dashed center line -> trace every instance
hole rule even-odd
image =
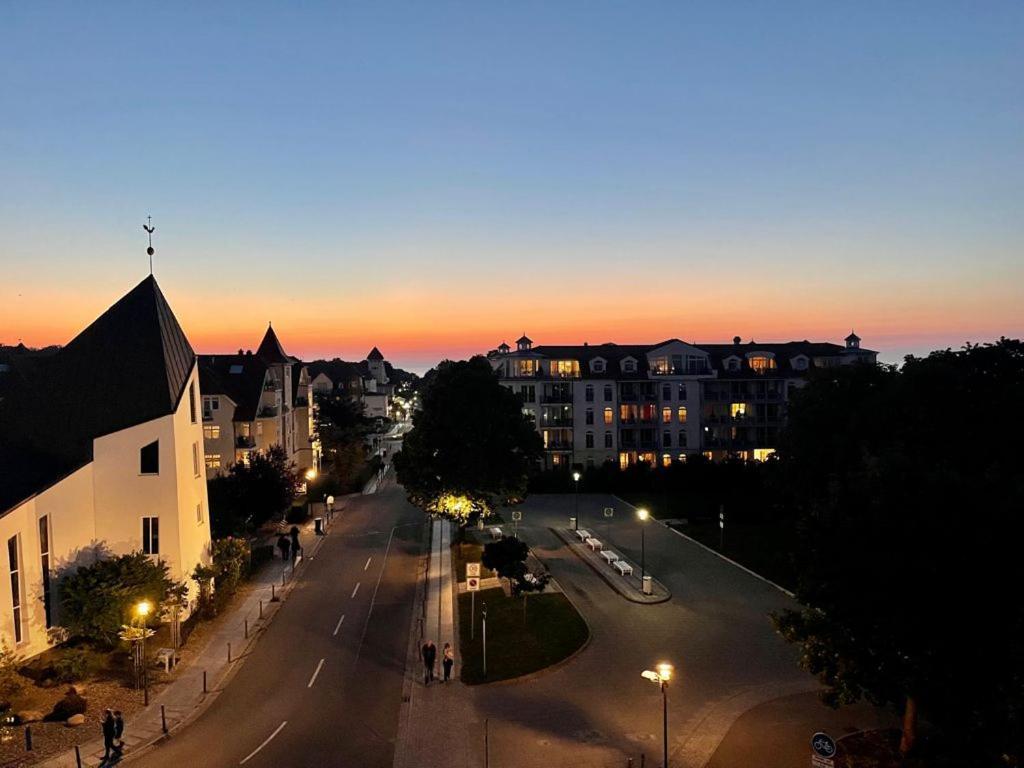
[[[331,636],[337,636],[338,633],[345,619],[344,613],[340,618]]]
[[[365,565],[364,566],[364,572],[368,569],[370,564],[372,560],[372,556],[370,557],[368,557],[368,558]]]
[[[308,683],[307,688],[312,688],[318,675],[320,672],[326,660],[322,658],[319,662]]]
[[[359,589],[361,583],[357,583],[351,595],[353,599],[356,595]]]
[[[239,765],[243,765],[259,752],[284,728],[288,721],[283,721],[266,740],[259,745],[256,749],[243,759],[240,761]]]

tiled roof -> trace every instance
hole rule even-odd
[[[233,417],[233,421],[251,421],[255,419],[268,370],[268,364],[259,355],[249,354],[233,354],[199,355],[200,389],[203,395],[224,395],[236,404],[236,409]]]
[[[0,383],[0,434],[5,435],[0,452],[0,512],[42,490],[92,459],[93,439],[175,412],[195,362],[194,352],[152,275],[137,285],[57,353],[25,356],[16,359]]]

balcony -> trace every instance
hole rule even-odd
[[[276,417],[278,414],[278,408],[275,406],[265,406],[260,408],[257,415],[258,418],[267,418]]]
[[[542,394],[540,397],[540,402],[545,404],[572,403],[573,399],[571,391],[569,392],[561,392],[546,394]]]
[[[694,363],[684,366],[671,366],[659,368],[651,368],[650,372],[652,376],[668,376],[701,375],[708,375],[712,372],[710,367],[706,364],[702,363]]]
[[[251,436],[244,436],[240,435],[236,437],[236,448],[243,449],[250,449],[255,447],[255,438]]]
[[[545,446],[545,450],[550,451],[561,451],[570,450],[574,447],[572,441],[568,440],[558,440],[554,441],[549,441]]]
[[[573,417],[556,417],[542,418],[539,425],[543,428],[566,427],[572,427],[574,423]]]

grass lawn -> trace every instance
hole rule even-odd
[[[528,597],[527,620],[524,624],[522,598],[508,598],[500,588],[479,592],[476,596],[476,637],[470,641],[470,594],[459,595],[460,646],[462,655],[461,678],[467,685],[513,678],[543,669],[569,656],[583,645],[590,635],[587,625],[565,596],[559,592],[535,595]],[[488,676],[483,678],[482,660],[481,610],[483,603],[487,603],[488,659]]]
[[[451,548],[452,567],[458,582],[465,581],[466,577],[465,566],[466,562],[481,562],[483,546],[479,544],[470,542],[454,543]],[[495,574],[481,565],[481,578],[489,578]]]

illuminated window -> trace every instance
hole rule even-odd
[[[563,457],[559,454],[552,454],[552,465],[557,467],[563,463]]]
[[[669,453],[662,454],[662,466],[667,467],[671,466],[672,462],[672,457]]]
[[[215,469],[220,468],[221,464],[221,454],[205,454],[205,464],[208,469]]]
[[[656,458],[654,452],[643,452],[638,454],[637,460],[651,465],[654,465]]]
[[[662,407],[662,422],[667,424],[672,422],[672,407]]]
[[[680,453],[677,458],[680,463],[685,463],[687,457],[685,453]]]
[[[654,373],[664,375],[672,372],[671,371],[668,358],[664,357],[659,357],[652,361]]]
[[[619,452],[619,461],[620,469],[625,470],[630,466],[630,456],[628,452]]]
[[[534,360],[516,360],[514,363],[514,374],[519,377],[534,376],[538,370],[538,361]]]
[[[603,416],[604,424],[609,425],[613,424],[613,409],[610,407],[605,407],[603,412]]]
[[[775,449],[767,448],[762,448],[753,450],[753,457],[755,461],[764,461],[766,460],[775,453]]]
[[[220,426],[214,425],[212,426],[204,426],[203,429],[205,439],[219,439],[220,435]]]
[[[704,451],[703,454],[704,458],[710,461],[713,460],[713,455],[711,451]]]
[[[632,423],[637,420],[639,413],[639,409],[637,405],[633,404],[620,404],[620,421],[624,423]]]
[[[579,365],[577,360],[557,360],[555,361],[550,361],[550,369],[551,375],[564,378],[569,377],[575,377],[579,375]]]
[[[683,424],[687,423],[687,409],[684,405],[677,408],[677,415],[678,423]]]
[[[640,405],[640,420],[644,422],[655,422],[657,418],[657,408],[655,404],[651,403]]]
[[[752,370],[756,373],[764,373],[777,367],[774,358],[765,354],[753,354],[748,357],[748,362]]]
[[[731,403],[730,408],[730,415],[734,418],[739,417],[743,417],[747,414],[746,403]]]

